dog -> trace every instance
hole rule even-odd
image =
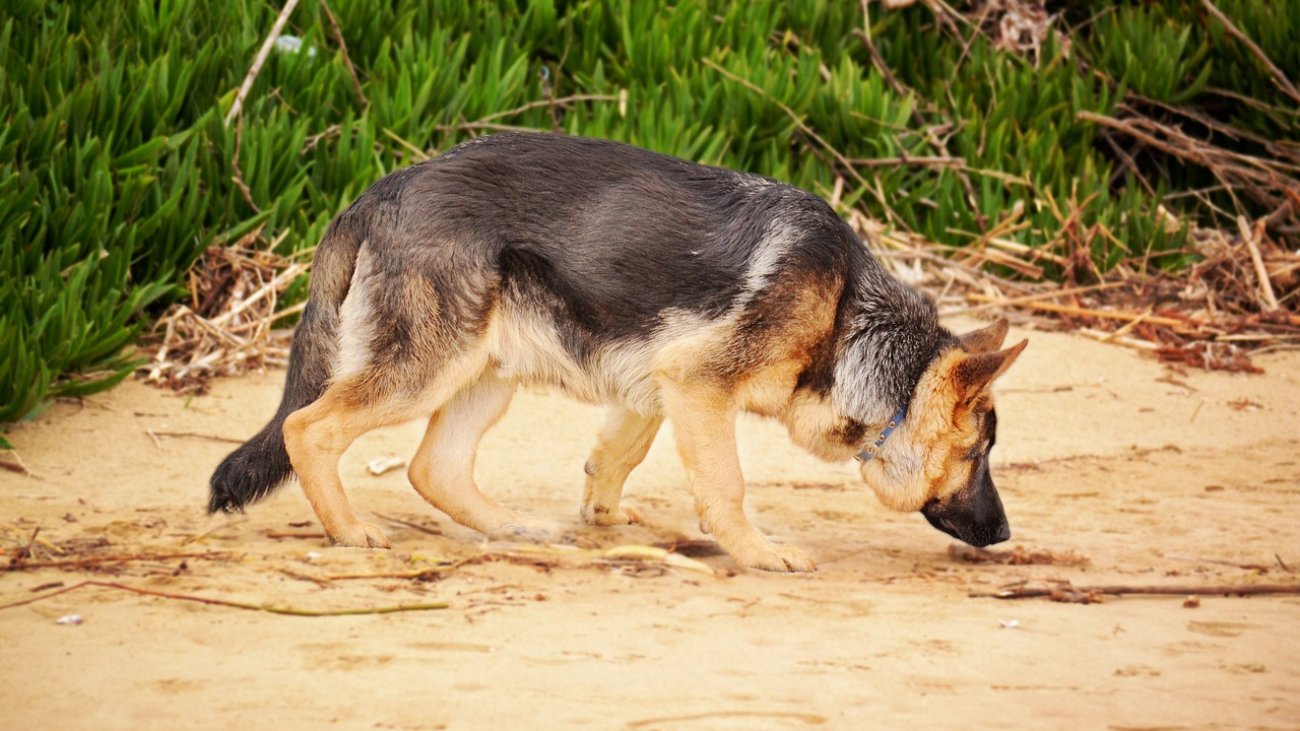
[[[308,301],[294,337],[282,401],[270,423],[223,461],[211,478],[209,512],[241,510],[296,473],[316,515],[335,545],[388,548],[384,532],[354,515],[337,472],[340,456],[359,435],[381,426],[427,417],[429,426],[409,467],[409,481],[426,500],[457,522],[491,536],[531,535],[541,524],[491,501],[472,480],[477,445],[507,408],[519,383],[551,386],[611,409],[588,461],[580,513],[589,525],[619,525],[637,518],[619,504],[625,479],[643,459],[664,419],[671,421],[701,525],[742,566],[775,571],[811,571],[815,564],[796,547],[770,541],[749,522],[743,509],[744,484],[736,448],[735,421],[741,410],[779,419],[795,442],[825,460],[860,459],[861,476],[888,508],[920,512],[937,529],[977,547],[1008,540],[1010,528],[988,467],[997,421],[989,385],[1015,361],[1028,342],[1004,349],[1005,320],[959,337],[939,325],[934,303],[887,273],[843,220],[819,197],[766,177],[697,164],[614,142],[554,134],[524,133],[480,137],[380,179],[332,222],[315,253]]]

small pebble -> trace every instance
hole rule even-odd
[[[82,615],[72,614],[59,617],[55,622],[60,625],[81,625],[84,621]]]

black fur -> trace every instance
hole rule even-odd
[[[295,331],[282,400],[273,418],[261,431],[226,457],[211,476],[208,512],[235,512],[266,495],[285,481],[293,473],[282,431],[285,419],[292,413],[318,399],[329,377],[334,356],[338,309],[347,293],[358,250],[365,237],[365,213],[384,192],[381,187],[374,196],[359,198],[355,205],[333,222],[317,250],[309,302]]]

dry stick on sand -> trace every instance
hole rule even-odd
[[[994,299],[990,297],[984,304],[963,308],[961,312],[970,313],[1002,307],[1026,305],[1030,303],[1046,300],[1115,288],[1129,283],[1121,281],[1117,281],[1050,291],[1002,299]]]
[[[974,598],[1016,599],[1049,597],[1060,594],[1071,595],[1105,595],[1122,596],[1126,595],[1169,596],[1185,597],[1191,595],[1203,596],[1300,595],[1300,584],[1257,584],[1235,585],[1166,585],[1162,586],[1144,585],[1125,585],[1073,586],[1066,583],[1059,586],[1045,587],[1015,586],[992,592],[972,592],[968,596]]]
[[[1250,563],[1244,563],[1218,559],[1193,556],[1189,556],[1170,554],[1165,554],[1161,557],[1171,560],[1199,563],[1205,563],[1233,567],[1245,570],[1266,571],[1273,567],[1269,565]]]
[[[170,431],[146,430],[152,437],[193,438],[226,443],[239,444],[243,444],[245,440],[216,435],[184,431]]]
[[[120,590],[146,596],[150,596],[173,600],[184,601],[292,616],[315,617],[364,615],[443,609],[449,606],[446,602],[404,605],[396,605],[368,608],[332,610],[316,610],[260,604],[207,597],[161,592],[112,582],[84,581],[31,599],[0,605],[1,610],[27,605],[90,586],[95,586]]]
[[[0,450],[8,455],[5,460],[0,460],[0,469],[2,469],[24,475],[30,477],[37,477],[25,464],[16,450],[8,449]],[[7,461],[11,459],[14,461]]]
[[[172,553],[86,556],[77,558],[39,561],[12,560],[0,570],[7,572],[46,568],[73,568],[110,563],[126,563],[144,561],[159,561],[179,559],[207,559],[214,560],[230,558],[230,554],[222,552],[180,552]]]
[[[375,513],[375,516],[387,521],[410,528],[429,535],[440,536],[445,535],[438,529],[425,526],[409,521],[377,513]]]

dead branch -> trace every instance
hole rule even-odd
[[[1278,158],[1263,158],[1233,151],[1196,139],[1176,128],[1139,115],[1121,119],[1080,110],[1076,118],[1121,132],[1164,153],[1207,169],[1230,189],[1241,189],[1272,208],[1280,207],[1288,201],[1287,192],[1293,185],[1292,177],[1300,171],[1300,165]]]
[[[374,514],[378,517],[395,524],[401,525],[426,534],[434,536],[444,536],[443,532],[435,527],[428,527],[409,521],[377,513]]]
[[[1278,301],[1271,286],[1268,273],[1263,262],[1259,248],[1256,241],[1259,232],[1253,232],[1245,217],[1237,216],[1237,223],[1241,237],[1249,251],[1264,301],[1266,310],[1274,311],[1278,309]]]
[[[701,63],[713,69],[723,76],[741,85],[769,101],[789,117],[798,129],[825,152],[833,157],[844,172],[854,178],[861,186],[875,197],[887,214],[899,228],[907,230],[902,220],[892,208],[879,188],[873,186],[863,177],[846,157],[806,123],[800,115],[787,105],[770,97],[765,90],[748,80],[734,74],[709,58],[702,58]]]
[[[245,440],[216,435],[184,431],[170,431],[148,430],[151,436],[160,437],[187,438],[193,438],[232,444],[243,444]]]
[[[17,558],[10,560],[0,571],[9,572],[48,568],[79,568],[107,564],[114,564],[151,561],[163,561],[179,559],[194,559],[215,560],[231,558],[227,552],[203,552],[143,553],[120,555],[107,555],[85,556],[70,559],[35,561],[28,561]]]
[[[878,158],[852,159],[851,161],[855,166],[868,168],[909,166],[916,167],[943,167],[965,169],[966,162],[964,158],[946,156],[911,156],[904,154],[899,156]]]
[[[31,599],[0,605],[1,610],[30,604],[91,586],[115,589],[141,595],[179,601],[183,601],[284,615],[304,617],[348,616],[444,609],[450,606],[445,602],[405,605],[397,605],[355,609],[323,610],[304,609],[246,602],[157,591],[112,582],[84,581]]]
[[[308,267],[271,251],[283,237],[265,243],[258,228],[231,246],[214,246],[202,255],[190,273],[193,302],[201,303],[196,310],[187,303],[176,303],[158,320],[153,333],[146,337],[145,349],[153,355],[139,373],[145,381],[177,391],[202,391],[213,376],[237,374],[269,365],[284,365],[288,355],[287,332],[272,331],[272,325],[285,311],[277,312],[280,296]],[[177,431],[169,435],[228,441],[224,438]]]
[[[1050,597],[1062,594],[1125,596],[1129,595],[1164,596],[1245,596],[1268,595],[1300,595],[1300,584],[1251,584],[1229,585],[1105,585],[1086,587],[1076,587],[1063,581],[1060,585],[1051,587],[1011,586],[992,592],[973,592],[967,595],[972,598],[1018,599]]]
[[[338,22],[329,5],[327,0],[320,0],[323,9],[331,26],[333,35],[340,48],[345,65],[353,83],[354,91],[363,106],[369,106],[369,102],[362,89],[358,75],[349,55],[344,37]]]
[[[1285,75],[1282,70],[1273,63],[1259,46],[1232,23],[1230,19],[1219,10],[1211,0],[1201,0],[1205,9],[1221,23],[1227,33],[1245,45],[1251,52],[1268,70],[1275,84],[1278,88],[1297,102],[1300,102],[1300,92]]]
[[[284,5],[263,44],[259,50],[252,63],[230,109],[224,119],[224,124],[228,126],[231,120],[241,116],[244,101],[261,69],[271,49],[280,35],[290,15],[297,4],[299,0],[287,0]]]
[[[967,294],[968,299],[997,306],[1024,307],[1062,314],[1086,317],[1127,321],[1139,320],[1176,329],[1187,328],[1190,322],[1173,318],[1152,316],[1145,313],[1121,312],[1069,306],[1032,300],[1018,301],[991,297],[977,293]]]
[[[250,188],[245,182],[239,162],[242,143],[244,120],[241,113],[236,124],[234,149],[231,159],[232,180],[236,185],[249,208],[255,212],[260,213],[261,209],[253,200]]]

